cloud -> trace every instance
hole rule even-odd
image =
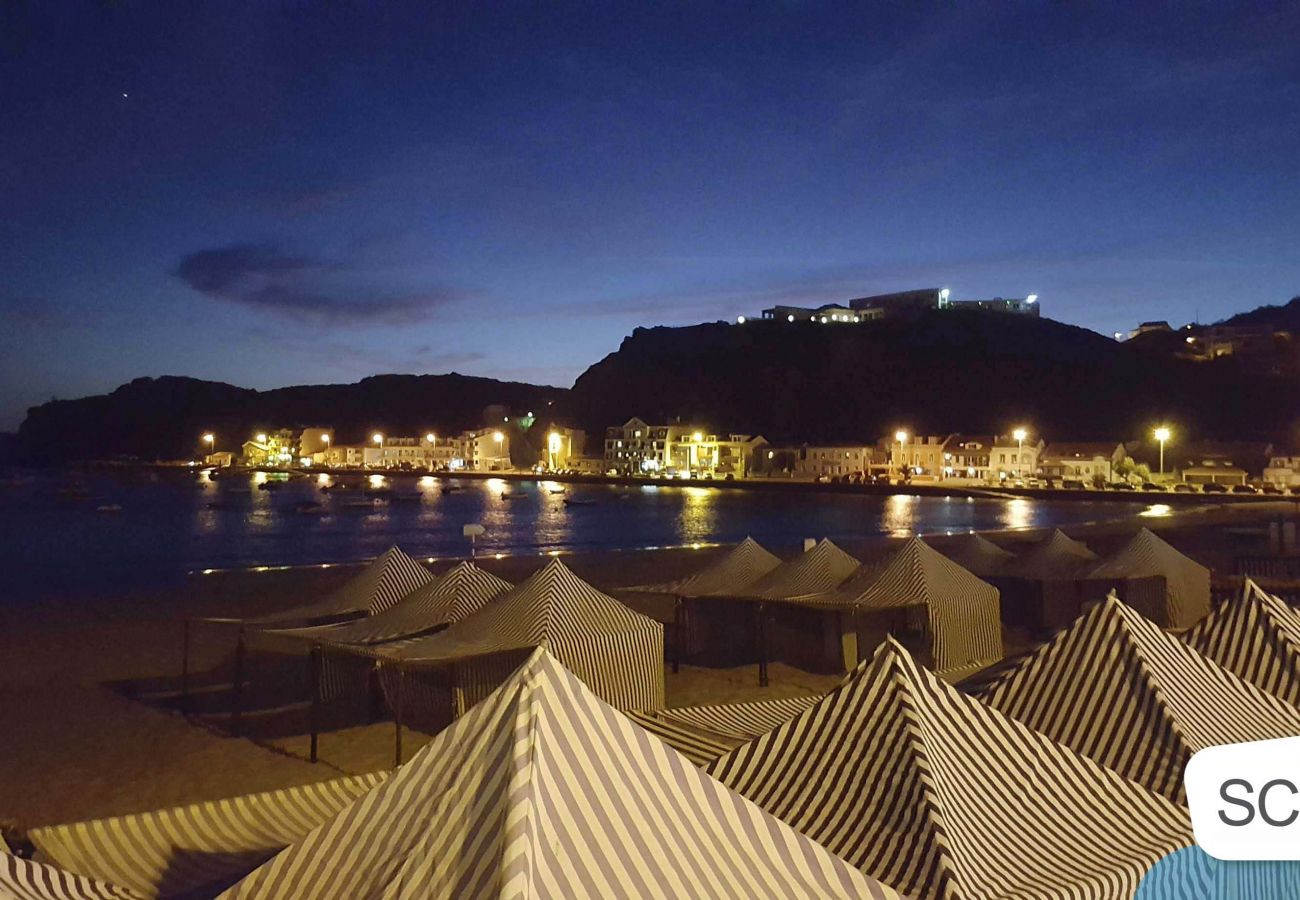
[[[197,251],[183,258],[173,274],[202,295],[291,318],[326,323],[346,323],[403,324],[427,319],[436,309],[459,298],[455,292],[441,286],[414,292],[391,291],[364,282],[383,278],[381,273],[364,273],[347,264],[290,254],[273,244],[244,243]]]

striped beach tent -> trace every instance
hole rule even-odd
[[[752,584],[782,564],[781,559],[764,548],[749,536],[721,557],[695,573],[672,581],[648,585],[634,586],[622,589],[628,591],[665,594],[677,597],[689,598],[709,596],[733,596],[741,594]]]
[[[1248,579],[1240,598],[1227,601],[1211,611],[1207,618],[1183,635],[1188,644],[1205,656],[1268,693],[1296,706],[1300,706],[1300,615],[1284,601],[1264,591]]]
[[[391,607],[363,618],[336,624],[274,630],[275,635],[340,646],[381,644],[401,640],[425,633],[461,619],[485,605],[491,598],[511,588],[512,584],[466,561],[408,592]]]
[[[144,900],[141,895],[126,889],[61,870],[57,867],[21,858],[5,853],[0,853],[0,900]]]
[[[913,537],[882,563],[864,567],[846,583],[834,591],[797,599],[793,602],[858,611],[916,607],[924,608],[929,638],[931,667],[941,672],[990,663],[1002,658],[1003,650],[998,589],[988,584],[935,550],[918,537]]]
[[[482,608],[436,634],[412,640],[393,649],[380,645],[373,648],[377,655],[404,668],[452,667],[453,710],[459,715],[492,692],[534,647],[545,647],[607,702],[621,709],[655,709],[664,705],[663,626],[659,622],[637,613],[583,581],[558,559],[553,559],[518,586],[497,596]]]
[[[827,539],[823,539],[813,547],[791,561],[783,563],[733,595],[750,599],[779,601],[805,597],[830,591],[839,586],[859,568],[860,562]]]
[[[1087,599],[1083,580],[1088,569],[1100,558],[1083,543],[1072,539],[1057,529],[1051,535],[1008,563],[1003,571],[993,577],[1002,593],[1002,616],[1005,623],[1039,633],[1050,633],[1068,624],[1080,615]]]
[[[949,540],[944,544],[943,555],[975,575],[982,577],[1002,574],[1016,558],[1014,554],[1000,547],[978,533],[968,533]]]
[[[751,538],[746,539],[702,569],[682,578],[667,582],[616,589],[615,595],[633,609],[673,626],[672,671],[678,671],[682,657],[700,654],[709,644],[710,624],[714,633],[728,630],[725,612],[722,621],[701,621],[704,614],[699,605],[690,603],[693,599],[717,596],[735,596],[780,565],[782,561]]]
[[[1183,554],[1146,528],[1142,528],[1124,547],[1101,561],[1087,573],[1087,578],[1121,582],[1116,588],[1130,603],[1162,626],[1182,629],[1190,627],[1205,617],[1210,611],[1210,570]],[[1135,604],[1131,597],[1133,590],[1126,591],[1124,581],[1155,581],[1158,595],[1151,604]]]
[[[1059,529],[1055,529],[1049,537],[1033,546],[1007,565],[1005,574],[1028,579],[1072,579],[1080,577],[1089,566],[1099,560],[1098,555],[1080,541],[1074,540]]]
[[[328,819],[352,801],[383,782],[388,773],[374,773],[212,802],[196,803],[170,809],[36,829],[28,836],[43,856],[68,872],[123,886],[147,897],[213,896]]]
[[[1112,595],[986,687],[980,695],[991,706],[1147,787],[1184,804],[1183,770],[1192,753],[1209,746],[1300,735],[1300,710],[1268,694],[1196,652],[1182,640],[1167,633]]]
[[[434,580],[431,571],[397,547],[393,546],[343,585],[329,595],[314,602],[264,616],[245,620],[246,625],[261,628],[325,619],[374,615],[391,607],[417,588]]]
[[[603,702],[547,652],[538,649],[488,698],[436,738],[383,784],[222,895],[227,900],[385,897],[394,900],[525,900],[529,898],[897,898],[895,892],[871,881],[821,847],[704,775],[685,759]]]
[[[703,765],[739,745],[755,738],[790,720],[821,699],[818,695],[786,698],[728,704],[666,708],[655,711],[626,713],[632,720],[672,746],[697,765]]]
[[[795,719],[712,762],[705,771],[877,879],[918,900],[1058,898],[1101,900],[1130,896],[1149,866],[1171,851],[1193,842],[1186,811],[952,688],[918,665],[898,642],[888,640],[835,690]]]

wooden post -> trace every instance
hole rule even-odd
[[[309,669],[311,698],[310,715],[310,761],[315,764],[318,760],[318,741],[320,725],[321,699],[320,682],[322,671],[322,647],[317,643],[312,646],[309,658],[310,662]]]
[[[242,623],[239,628],[236,647],[234,667],[234,678],[232,686],[232,704],[230,724],[231,734],[238,736],[242,731],[242,710],[244,669],[246,650],[246,642],[244,628]]]
[[[188,715],[190,711],[190,690],[189,667],[191,632],[191,619],[187,617],[184,621],[183,632],[182,659],[181,688],[181,708],[182,714]]]
[[[678,596],[675,600],[673,631],[673,651],[671,671],[676,675],[679,671],[680,662],[683,651],[684,613],[684,598]]]
[[[394,716],[395,722],[395,750],[394,767],[400,767],[403,761],[402,738],[404,707],[405,675],[405,666],[398,662],[397,669],[397,686]]]
[[[767,623],[764,603],[760,601],[757,605],[758,625],[759,661],[759,686],[764,687],[768,686],[767,647]]]

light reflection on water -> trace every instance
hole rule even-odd
[[[106,475],[85,476],[93,498],[80,504],[58,499],[56,492],[67,476],[39,475],[30,487],[0,491],[0,526],[8,537],[0,546],[0,584],[53,580],[133,579],[197,569],[351,561],[376,556],[393,543],[422,558],[466,555],[469,548],[461,527],[476,522],[487,530],[476,542],[480,554],[732,543],[750,535],[782,552],[810,537],[847,541],[874,536],[1053,526],[1138,514],[1146,504],[885,496],[785,491],[750,491],[692,485],[595,485],[462,479],[453,481],[396,473],[382,482],[393,491],[390,501],[368,506],[370,481],[361,474],[290,479],[277,490],[259,490],[266,476],[223,475],[211,483],[195,474],[179,473],[156,482],[138,482]],[[118,503],[123,511],[110,517],[94,513],[96,505]],[[1145,514],[1163,515],[1158,504]]]

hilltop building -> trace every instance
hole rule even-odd
[[[763,320],[790,323],[810,322],[822,324],[867,322],[934,309],[976,309],[991,312],[1035,316],[1041,315],[1038,295],[1030,294],[1023,298],[1009,298],[997,297],[990,299],[953,300],[949,288],[931,288],[852,298],[845,304],[832,303],[813,308],[781,305],[762,310]],[[746,318],[742,315],[737,321],[744,325]]]

